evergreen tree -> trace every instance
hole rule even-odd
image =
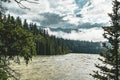
[[[109,14],[109,15],[111,19],[112,26],[107,27],[103,27],[104,31],[104,35],[103,33],[104,38],[105,38],[109,41],[105,43],[103,43],[103,45],[106,49],[106,51],[101,53],[101,57],[102,56],[105,58],[103,59],[98,59],[101,61],[106,65],[102,65],[96,64],[96,67],[100,69],[100,71],[94,71],[95,74],[92,75],[93,77],[98,79],[101,80],[120,80],[120,57],[119,55],[120,53],[118,52],[120,39],[120,14],[119,10],[120,6],[120,2],[116,0],[114,0],[113,3],[113,13]]]
[[[24,58],[26,62],[27,65],[28,63],[28,62],[36,52],[35,49],[35,45],[32,33],[29,33],[31,32],[25,30],[20,27],[22,25],[18,25],[16,20],[15,20],[13,16],[8,15],[8,17],[0,17],[0,80],[6,80],[10,77],[12,77],[16,78],[17,77],[11,74],[15,72],[9,67],[10,62],[9,64],[10,59],[15,59],[15,62],[19,63],[19,56],[25,57]]]
[[[26,30],[28,30],[28,24],[26,18],[23,23],[23,28]]]
[[[20,17],[17,17],[16,20],[16,25],[22,27],[22,23]]]

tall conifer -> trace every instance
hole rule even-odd
[[[120,8],[119,10],[120,6],[120,2],[116,0],[114,0],[113,3],[113,12],[107,15],[109,15],[111,19],[111,26],[105,27],[103,27],[104,31],[104,35],[103,33],[104,38],[108,39],[107,40],[107,42],[102,45],[106,48],[106,51],[101,53],[101,56],[105,58],[101,59],[98,59],[103,62],[104,65],[95,64],[98,69],[99,67],[100,71],[94,71],[95,74],[92,75],[93,77],[98,79],[101,80],[120,80],[120,57],[119,55],[120,53],[118,52],[120,40],[120,10],[119,12]]]

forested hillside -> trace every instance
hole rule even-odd
[[[58,39],[62,42],[60,43],[63,43],[65,47],[71,51],[73,53],[85,53],[98,54],[102,51],[103,51],[104,48],[100,45],[103,43],[99,42],[94,42],[90,41],[92,42],[86,41],[79,41],[73,40],[69,40],[65,39],[67,40],[60,38],[62,39]]]

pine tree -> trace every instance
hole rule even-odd
[[[16,21],[16,25],[22,27],[22,22],[19,16],[18,18],[17,16]]]
[[[103,52],[102,51],[101,56],[105,58],[101,59],[100,58],[98,59],[104,63],[104,65],[95,64],[98,69],[99,67],[100,71],[94,71],[94,74],[92,75],[93,77],[98,79],[101,80],[120,80],[120,57],[119,55],[120,53],[118,52],[120,40],[120,14],[119,10],[120,6],[120,2],[116,0],[114,0],[113,3],[113,13],[109,14],[109,15],[111,19],[111,23],[112,25],[108,27],[103,27],[104,31],[104,35],[103,33],[104,38],[105,38],[109,41],[105,43],[103,43],[103,45],[106,49],[107,50]]]
[[[27,30],[29,29],[28,26],[28,24],[26,18],[23,23],[23,27],[26,31]]]
[[[0,80],[6,80],[10,77],[12,77],[16,78],[17,77],[11,74],[15,72],[9,67],[10,63],[9,64],[10,59],[15,59],[15,62],[19,63],[19,56],[25,57],[24,58],[26,62],[27,65],[28,63],[28,62],[36,52],[35,49],[35,47],[36,49],[35,44],[33,40],[33,34],[28,31],[25,30],[20,27],[22,25],[18,25],[13,16],[8,15],[8,17],[0,17]]]

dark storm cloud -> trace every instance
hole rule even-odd
[[[80,28],[88,29],[96,27],[102,27],[106,25],[107,24],[100,23],[96,23],[92,24],[87,22],[88,23],[83,23],[77,26]]]
[[[41,24],[48,25],[54,24],[58,24],[59,22],[63,22],[62,18],[64,18],[58,15],[59,14],[49,13],[44,13],[40,14],[42,16],[46,19],[42,21],[41,20]]]
[[[88,23],[82,23],[78,25],[68,23],[68,22],[63,20],[63,16],[57,15],[59,14],[51,13],[43,13],[38,15],[40,16],[39,17],[34,19],[33,20],[33,21],[41,24],[43,28],[47,28],[47,27],[51,28],[52,31],[61,31],[69,33],[70,32],[73,30],[78,31],[80,29],[88,29],[97,27],[101,27],[105,25],[105,24],[100,23],[96,23],[92,24],[87,22]]]
[[[42,19],[38,18],[32,20],[35,21],[39,23],[44,26],[53,25],[57,24],[57,25],[62,22],[66,22],[63,20],[63,16],[57,15],[59,14],[51,13],[42,13],[38,15],[41,17],[42,17]]]

